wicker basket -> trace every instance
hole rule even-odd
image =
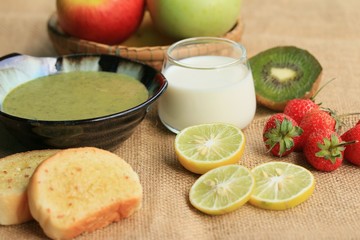
[[[61,55],[81,53],[96,53],[116,55],[142,62],[151,66],[161,71],[161,69],[166,51],[171,42],[164,41],[165,45],[151,46],[136,46],[126,45],[126,41],[123,45],[108,45],[80,39],[72,37],[64,33],[58,26],[56,13],[54,13],[48,21],[47,29],[50,38],[56,51]],[[243,24],[240,18],[234,28],[223,37],[229,39],[240,42],[243,30]],[[149,24],[150,18],[146,16],[142,25]]]

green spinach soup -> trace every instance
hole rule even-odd
[[[134,107],[147,100],[148,96],[148,92],[145,86],[139,81],[131,77],[126,75],[108,72],[68,72],[38,78],[25,83],[17,87],[6,96],[3,102],[2,110],[8,114],[24,118],[40,120],[56,121],[63,120],[76,120],[92,118],[116,113]]]

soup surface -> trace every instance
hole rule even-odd
[[[131,77],[126,75],[108,72],[70,72],[41,77],[27,82],[17,87],[8,94],[3,101],[2,110],[11,115],[30,119],[56,121],[57,120],[76,120],[85,119],[108,115],[129,109],[138,105],[147,100],[148,96],[148,92],[145,86],[139,81]]]

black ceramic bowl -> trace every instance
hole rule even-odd
[[[144,64],[119,57],[111,55],[71,55],[56,57],[36,57],[18,54],[11,54],[0,58],[0,120],[10,132],[30,148],[63,148],[87,146],[93,146],[106,149],[110,149],[128,138],[143,119],[156,99],[163,93],[167,86],[167,82],[165,78],[153,68]],[[115,114],[89,119],[65,121],[43,121],[27,119],[13,116],[3,112],[1,108],[4,97],[14,88],[23,83],[39,77],[45,76],[59,72],[68,72],[70,71],[98,71],[117,72],[135,77],[145,85],[149,93],[148,99],[139,105],[130,109]]]

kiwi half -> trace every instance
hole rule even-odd
[[[259,104],[276,111],[282,111],[289,100],[296,98],[310,98],[314,95],[318,88],[321,80],[322,67],[316,58],[306,50],[291,46],[279,46],[263,51],[252,57],[249,60],[253,75],[257,101]]]

